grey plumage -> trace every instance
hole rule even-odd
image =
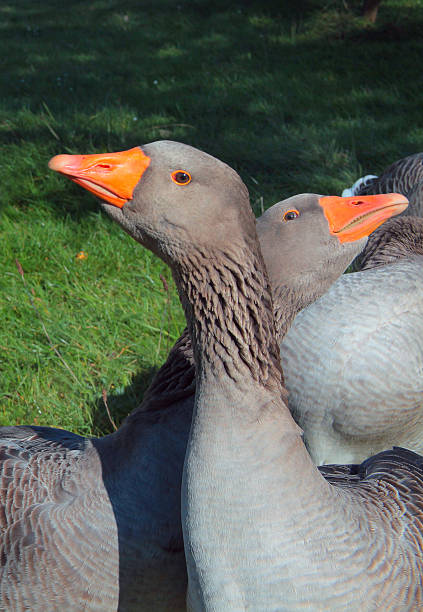
[[[402,216],[388,221],[370,236],[362,262],[363,270],[340,277],[322,297],[298,314],[281,347],[282,362],[290,394],[289,403],[296,420],[304,429],[307,446],[316,463],[356,462],[397,443],[418,452],[423,451],[423,219]]]
[[[198,160],[193,160],[193,150],[173,143],[153,143],[142,148],[152,162],[132,201],[109,213],[142,244],[149,246],[171,265],[186,314],[197,371],[197,391],[182,484],[182,518],[189,579],[188,602],[189,610],[277,609],[292,610],[420,610],[422,605],[422,474],[419,458],[400,450],[371,459],[358,470],[361,480],[339,485],[340,474],[352,474],[345,466],[338,471],[336,486],[321,476],[304,448],[299,430],[281,399],[284,395],[271,304],[271,295],[245,191],[239,188],[239,177],[232,175],[233,189],[218,198],[199,196],[195,210],[207,221],[199,228],[181,191],[173,189],[171,198],[157,188],[172,168],[179,167],[195,176],[190,193],[195,195],[203,178],[198,169],[206,158],[197,152]],[[156,207],[150,207],[153,188]]]
[[[239,601],[255,609],[284,605],[292,611],[308,602],[314,609],[343,609],[352,601],[352,609],[369,610],[378,602],[387,610],[395,610],[409,598],[409,611],[421,603],[420,581],[416,582],[421,546],[415,525],[422,512],[416,503],[416,519],[400,496],[420,495],[419,467],[399,458],[401,471],[390,470],[388,483],[382,474],[371,486],[370,494],[365,485],[344,497],[343,488],[329,486],[310,461],[285,405],[269,288],[257,242],[246,189],[234,171],[201,152],[177,143],[155,143],[144,147],[152,162],[136,189],[133,199],[119,211],[105,204],[107,211],[130,233],[172,265],[194,343],[194,352],[199,381],[196,406],[199,422],[193,421],[185,484],[193,494],[183,497],[183,518],[191,579],[189,602],[204,601],[206,609],[234,609]],[[169,387],[156,381],[164,396],[149,411],[133,414],[118,433],[93,441],[33,428],[11,430],[16,452],[6,452],[5,477],[10,487],[22,476],[44,483],[45,475],[51,483],[52,498],[36,499],[35,515],[28,488],[12,488],[13,510],[20,508],[31,526],[32,537],[21,536],[20,519],[8,521],[6,529],[15,530],[14,548],[7,549],[11,567],[2,584],[2,606],[17,610],[88,610],[177,609],[186,579],[180,540],[179,487],[190,417],[185,405],[193,383],[188,378],[179,386],[179,367],[187,357],[183,339],[176,350],[182,359],[171,376],[178,389],[180,403],[169,403]],[[197,205],[186,212],[187,195],[170,182],[169,171],[187,165],[194,176],[191,198]],[[73,546],[56,548],[47,562],[38,564],[37,549],[48,545],[56,524]],[[392,542],[390,553],[396,564],[395,573],[387,572],[376,551],[387,551],[380,542],[396,528],[402,537]],[[67,574],[72,563],[76,568],[65,600],[61,591],[69,585],[68,576],[54,578],[59,567]],[[25,547],[36,571],[29,578],[20,561]],[[54,451],[42,442],[43,450],[31,457],[32,444],[52,435]],[[73,502],[83,506],[77,521],[71,516]],[[88,586],[77,579],[79,572],[88,568]],[[34,470],[24,464],[40,461],[44,468]],[[322,518],[325,525],[324,551],[321,531],[317,528]],[[201,411],[210,405],[214,407],[204,422]],[[84,520],[89,520],[90,537],[85,538]],[[349,526],[346,534],[336,532],[340,524]],[[81,538],[87,541],[89,551],[78,546]],[[335,477],[352,472],[342,466]],[[135,495],[136,505],[128,504],[128,496]],[[289,320],[290,313],[281,313],[280,321]],[[16,446],[22,430],[25,444]],[[71,512],[63,518],[61,503]],[[229,187],[216,193],[215,184]],[[220,382],[214,386],[209,383],[216,375]],[[326,533],[329,522],[336,530]],[[107,547],[97,555],[97,545]],[[227,428],[228,413],[234,419]],[[140,584],[144,599],[139,599]]]
[[[393,264],[399,262],[399,260],[419,256],[423,256],[423,219],[419,217],[401,217],[390,219],[370,236],[365,248],[359,258],[360,264],[359,269],[364,270],[389,264]]]

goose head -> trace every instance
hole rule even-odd
[[[407,206],[407,198],[398,194],[388,194],[373,196],[347,197],[329,196],[307,193],[293,196],[275,204],[256,220],[262,252],[275,294],[281,287],[288,287],[304,297],[306,303],[302,303],[301,307],[323,294],[328,288],[344,271],[365,246],[369,235],[387,219],[402,212]]]
[[[48,163],[51,168],[64,174],[100,198],[104,209],[115,220],[134,238],[167,262],[174,264],[184,259],[193,246],[203,251],[236,249],[243,244],[246,235],[255,235],[255,222],[249,203],[248,191],[237,173],[224,163],[211,156],[188,145],[169,141],[159,141],[118,153],[94,155],[58,155]]]

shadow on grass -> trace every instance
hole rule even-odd
[[[133,378],[132,383],[125,388],[122,393],[114,394],[112,389],[106,397],[108,412],[102,396],[97,401],[93,413],[93,421],[92,428],[94,436],[102,436],[111,433],[115,430],[113,423],[118,427],[130,412],[131,412],[141,404],[144,393],[150,385],[152,380],[158,369],[157,367],[142,371]]]

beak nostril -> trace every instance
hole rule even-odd
[[[351,202],[353,206],[359,206],[364,204],[364,202],[360,200],[356,200]]]
[[[111,165],[109,164],[97,164],[96,166],[97,168],[110,169],[111,167]]]

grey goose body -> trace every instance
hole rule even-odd
[[[325,294],[298,314],[281,345],[281,356],[289,393],[289,404],[293,415],[304,431],[304,439],[315,463],[359,462],[371,455],[398,444],[423,454],[423,241],[415,245],[419,226],[422,239],[423,220],[410,217],[400,217],[389,221],[370,237],[363,270],[341,276]],[[407,244],[399,240],[395,230],[406,227],[405,236],[413,236]],[[416,233],[408,233],[411,226]]]
[[[115,201],[103,192],[104,208],[132,236],[171,265],[188,322],[197,373],[197,388],[182,482],[182,520],[189,581],[188,608],[194,610],[303,610],[305,606],[314,610],[419,610],[422,606],[422,541],[421,537],[422,483],[421,458],[408,451],[393,450],[370,459],[358,469],[331,468],[336,480],[325,479],[312,462],[301,439],[301,432],[288,411],[279,360],[270,288],[255,231],[255,225],[246,190],[236,173],[203,153],[173,142],[152,143],[140,149],[146,161],[128,198],[102,175],[101,184],[94,162],[61,158],[55,166],[94,191],[108,189]],[[114,175],[113,160],[105,155],[99,166]],[[276,320],[282,322],[292,305],[288,302]],[[212,190],[212,184],[225,182],[225,192]],[[201,170],[207,164],[207,176]]]
[[[13,427],[0,429],[1,476],[0,505],[2,509],[0,546],[3,560],[0,587],[0,609],[43,611],[52,610],[185,610],[186,572],[180,516],[180,489],[183,464],[194,403],[195,379],[191,342],[185,332],[155,378],[141,406],[132,413],[116,433],[99,439],[87,439],[68,432],[45,427]],[[330,235],[328,223],[319,210],[318,197],[312,194],[291,198],[272,207],[258,221],[258,228],[272,264],[275,284],[296,293],[301,307],[310,301],[339,275],[365,243],[365,238],[342,245]],[[320,281],[315,288],[310,282],[303,287],[295,280],[308,271],[313,281],[320,269]],[[300,216],[287,221],[283,218],[297,208]],[[310,252],[305,256],[299,236],[309,244]],[[283,268],[277,265],[289,257],[291,262]]]
[[[0,503],[2,511],[0,524],[1,538],[0,609],[10,611],[45,611],[166,610],[185,610],[185,592],[186,574],[179,514],[180,483],[173,481],[173,471],[182,471],[182,464],[174,465],[175,458],[183,457],[185,447],[182,429],[183,422],[175,401],[173,421],[181,420],[174,429],[171,423],[162,425],[160,415],[148,414],[138,418],[138,438],[135,445],[127,426],[123,425],[117,435],[91,440],[60,430],[44,427],[13,427],[0,429],[1,484]],[[171,442],[159,454],[160,466],[153,461],[157,429],[161,432],[161,440]],[[168,505],[175,510],[171,513],[166,510]],[[159,498],[162,506],[153,504]],[[178,454],[178,443],[183,446]]]
[[[303,425],[309,450],[317,463],[345,461],[361,461],[364,457],[398,443],[420,453],[423,449],[423,222],[423,153],[418,153],[398,160],[385,169],[379,177],[371,175],[358,180],[351,189],[343,190],[346,197],[383,193],[393,190],[403,194],[409,199],[409,205],[400,217],[390,220],[371,235],[364,249],[353,262],[354,274],[341,277],[324,296],[299,316],[283,344],[287,354],[286,373],[291,395],[290,407],[299,423]],[[328,393],[321,383],[323,379],[332,392]],[[310,331],[314,341],[310,350]]]

